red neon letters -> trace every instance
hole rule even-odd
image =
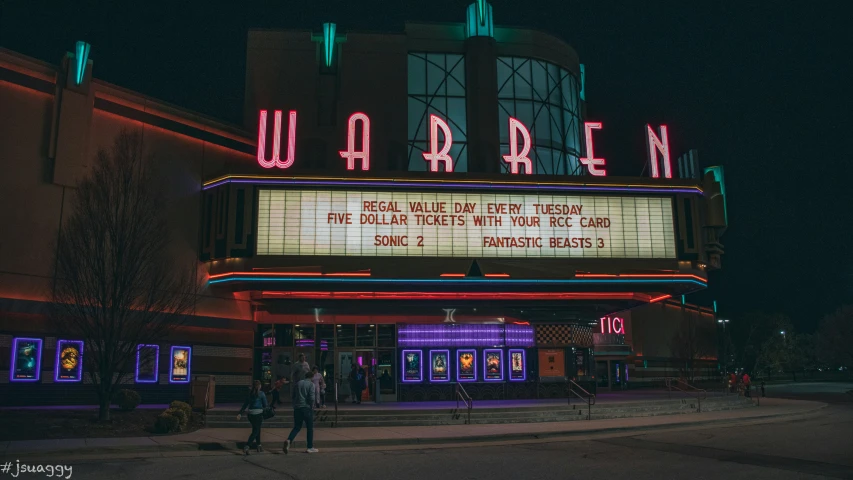
[[[592,131],[602,129],[602,123],[598,122],[585,122],[584,126],[586,146],[586,157],[580,159],[581,163],[586,164],[590,174],[596,176],[606,176],[606,171],[604,168],[605,162],[605,158],[595,158],[594,153]]]
[[[355,159],[361,159],[361,169],[366,172],[370,167],[370,121],[368,116],[363,113],[355,113],[350,116],[348,123],[347,151],[340,151],[341,158],[347,158],[347,170],[355,170]],[[360,120],[362,123],[362,152],[355,151],[356,122]]]
[[[664,175],[665,178],[672,178],[671,165],[667,132],[667,128],[664,124],[659,127],[660,132],[660,136],[657,135],[649,124],[646,125],[647,137],[647,146],[649,154],[648,158],[651,171],[652,178],[659,178],[660,174],[657,157],[657,152],[661,153]]]
[[[430,172],[437,172],[439,162],[443,162],[445,167],[445,172],[453,172],[453,165],[452,158],[447,154],[452,146],[452,135],[449,127],[445,121],[433,114],[430,115],[430,153],[423,152],[424,160],[430,163]],[[438,133],[439,127],[442,131],[444,136],[444,144],[440,152],[438,149]]]
[[[282,110],[274,110],[274,125],[273,152],[271,160],[266,160],[265,155],[265,148],[267,124],[267,110],[260,110],[257,158],[260,165],[265,168],[277,167],[282,169],[286,169],[293,165],[295,158],[296,111],[289,111],[288,140],[288,146],[287,159],[281,162],[280,155],[280,144],[282,116]]]
[[[603,317],[600,319],[601,323],[601,334],[625,334],[624,325],[624,319],[617,317],[611,317]]]
[[[519,174],[519,164],[524,165],[526,174],[532,174],[532,162],[527,156],[531,147],[531,141],[529,132],[525,126],[517,119],[509,117],[509,138],[510,154],[503,156],[504,161],[510,164],[510,172],[513,174]],[[520,154],[518,152],[518,141],[517,134],[519,130],[522,136],[523,144],[522,150]]]

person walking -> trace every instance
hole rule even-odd
[[[744,372],[742,379],[745,395],[747,397],[751,397],[751,379],[748,373]]]
[[[362,393],[365,381],[364,369],[354,362],[352,365],[352,369],[349,375],[350,388],[352,393],[352,404],[361,404]]]
[[[306,453],[318,453],[318,449],[314,448],[313,441],[313,406],[316,402],[315,391],[315,386],[312,380],[313,376],[313,372],[308,372],[297,384],[292,387],[293,392],[292,396],[292,400],[294,412],[294,426],[288,437],[284,442],[283,449],[284,454],[288,454],[291,446],[296,437],[300,431],[303,423],[305,424],[307,431],[307,448]]]
[[[312,381],[315,387],[315,407],[321,408],[325,408],[325,396],[326,384],[323,376],[320,372],[318,365],[312,368],[313,377],[312,375]]]
[[[260,380],[255,380],[249,393],[236,418],[240,420],[244,411],[248,410],[248,419],[252,427],[252,431],[243,449],[244,455],[249,455],[249,451],[252,444],[253,440],[257,442],[256,448],[258,453],[264,452],[261,443],[261,428],[263,420],[263,412],[268,406],[266,395],[261,389],[261,384]]]

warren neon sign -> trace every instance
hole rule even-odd
[[[289,111],[286,156],[282,160],[281,151],[282,121],[283,111],[274,110],[272,153],[268,155],[266,149],[268,110],[261,110],[259,119],[257,157],[261,167],[286,169],[291,167],[295,161],[297,111]],[[348,117],[347,149],[339,152],[341,158],[346,160],[348,170],[356,170],[356,160],[360,161],[360,169],[367,172],[370,168],[370,119],[365,113],[357,112]],[[439,116],[431,114],[429,121],[429,151],[423,153],[424,161],[428,163],[430,172],[453,172],[453,162],[449,152],[453,143],[453,135],[448,123]],[[528,155],[531,149],[531,138],[528,128],[518,119],[510,117],[508,122],[509,134],[509,154],[501,156],[512,174],[533,174],[533,164]],[[671,159],[666,125],[660,125],[657,132],[647,123],[645,130],[650,173],[653,178],[672,178]],[[580,160],[593,176],[606,176],[606,162],[604,158],[596,158],[594,152],[593,131],[603,129],[602,122],[584,122],[585,154]],[[360,129],[361,149],[356,146]]]

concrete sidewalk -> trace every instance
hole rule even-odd
[[[492,424],[398,427],[362,427],[314,429],[315,446],[322,449],[344,449],[378,447],[430,446],[434,448],[458,443],[526,441],[563,437],[709,425],[753,423],[814,413],[827,405],[819,402],[764,398],[760,407],[724,411],[601,420],[541,423]],[[247,423],[247,429],[227,428],[208,428],[185,434],[144,437],[43,440],[0,442],[0,451],[5,457],[51,455],[75,456],[129,453],[165,454],[175,452],[200,451],[237,451],[244,443],[250,432]],[[262,438],[266,450],[278,453],[290,429],[282,428],[263,429]],[[296,448],[305,448],[304,428],[297,438]]]

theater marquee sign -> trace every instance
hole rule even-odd
[[[475,257],[564,258],[671,258],[676,257],[671,199],[658,197],[524,194],[508,195],[461,193],[340,191],[322,190],[283,190],[261,189],[259,193],[257,255],[334,256]]]

